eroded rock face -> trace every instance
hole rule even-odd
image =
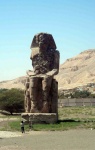
[[[33,70],[34,71],[29,70],[28,72],[27,70],[27,75],[28,75],[25,88],[25,111],[27,112],[38,113],[36,112],[45,113],[56,113],[57,111],[57,105],[58,89],[58,85],[57,81],[53,78],[54,76],[54,75],[58,74],[59,70],[59,53],[56,49],[56,45],[53,38],[51,34],[44,33],[40,33],[36,35],[35,35],[32,42],[30,49],[32,50],[30,58],[32,60]]]

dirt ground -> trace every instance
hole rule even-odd
[[[95,150],[95,130],[90,129],[84,130],[85,129],[81,130],[77,130],[59,131],[45,131],[47,132],[39,131],[33,131],[27,132],[24,134],[23,134],[19,132],[14,132],[0,131],[0,150]],[[8,135],[9,133],[9,136],[5,136]]]

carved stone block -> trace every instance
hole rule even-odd
[[[36,35],[35,35],[32,42],[30,49],[32,50],[30,58],[32,60],[33,70],[34,71],[27,71],[27,78],[25,88],[25,112],[28,113],[42,113],[44,114],[40,116],[44,116],[47,112],[48,116],[53,113],[56,113],[56,116],[59,116],[57,115],[58,111],[57,109],[58,105],[58,84],[56,80],[54,79],[54,75],[58,74],[59,70],[59,53],[56,49],[56,45],[54,40],[51,34],[44,33],[40,33]]]

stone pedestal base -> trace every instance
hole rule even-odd
[[[55,113],[22,113],[21,116],[24,121],[26,124],[30,122],[28,121],[32,121],[34,123],[56,123],[58,120],[58,115]]]

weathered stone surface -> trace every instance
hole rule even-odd
[[[22,115],[21,115],[23,119],[26,124],[30,122],[31,121],[33,123],[56,123],[58,119],[58,117],[56,113],[22,113]]]
[[[44,33],[40,33],[36,35],[35,35],[32,42],[30,49],[32,50],[30,58],[32,60],[33,70],[34,71],[29,70],[28,72],[27,70],[27,78],[25,88],[25,112],[30,113],[57,113],[57,109],[58,89],[58,84],[57,82],[54,78],[53,79],[54,75],[58,74],[59,70],[59,53],[56,49],[56,45],[53,38],[51,34]],[[43,115],[44,117],[44,114]]]

